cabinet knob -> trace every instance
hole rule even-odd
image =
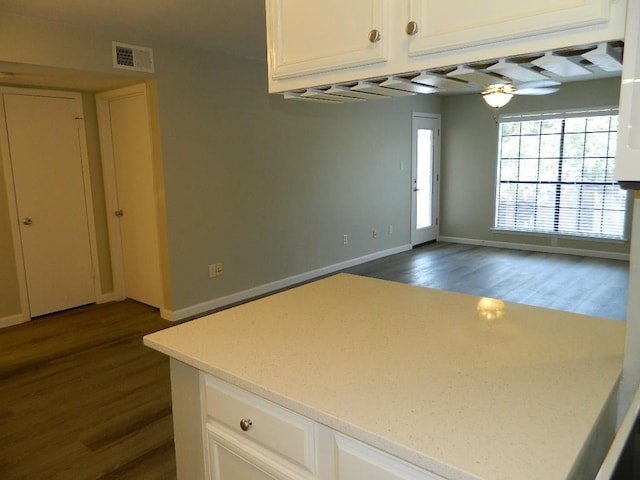
[[[29,226],[33,224],[33,222],[31,218],[30,217],[26,217],[24,218],[23,218],[22,222],[24,225]]]
[[[405,30],[408,35],[415,35],[418,31],[418,26],[417,22],[413,21],[410,21],[407,25]]]
[[[247,431],[251,428],[252,424],[252,420],[250,419],[241,419],[240,422],[240,426],[241,430],[246,432]]]
[[[378,29],[372,29],[369,33],[368,38],[371,43],[375,43],[379,41],[381,39],[381,35]]]

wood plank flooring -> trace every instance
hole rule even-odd
[[[170,326],[170,322],[161,319],[156,309],[130,301],[83,307],[0,330],[0,479],[23,479],[174,479],[175,471],[168,358],[142,345],[142,335]]]
[[[168,358],[142,345],[142,335],[173,325],[159,318],[158,310],[130,301],[78,308],[0,330],[0,479],[20,480],[175,479],[175,470]],[[628,262],[545,254],[440,243],[434,243],[345,270],[352,273],[436,288],[452,290],[617,319],[624,319],[628,275]]]
[[[628,261],[504,249],[480,246],[434,242],[417,247],[412,250],[349,268],[345,272],[427,287],[501,299],[507,301],[618,320],[626,319],[629,267]]]

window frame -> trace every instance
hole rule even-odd
[[[500,114],[496,119],[497,131],[497,147],[495,169],[495,176],[496,182],[494,196],[494,217],[492,231],[499,233],[535,236],[541,236],[549,238],[570,238],[588,241],[619,243],[628,241],[630,233],[630,226],[629,215],[632,199],[627,190],[626,192],[623,231],[621,237],[607,236],[599,236],[561,231],[528,230],[516,228],[502,227],[498,226],[500,199],[500,187],[503,182],[500,177],[502,157],[502,124],[509,122],[521,122],[554,119],[565,119],[574,118],[618,115],[618,106],[605,106],[601,107],[569,109],[537,112],[515,113]],[[546,182],[532,182],[538,185]]]

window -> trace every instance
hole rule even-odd
[[[624,239],[625,231],[627,193],[619,187],[614,178],[614,169],[618,113],[613,110],[509,117],[500,117],[497,194],[495,228],[501,230],[567,235],[612,239]]]

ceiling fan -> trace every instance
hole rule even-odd
[[[508,103],[514,95],[545,95],[557,92],[561,83],[557,81],[548,79],[550,80],[538,80],[516,84],[510,83],[499,83],[487,85],[481,93],[486,103],[492,107],[497,109],[502,107]]]

